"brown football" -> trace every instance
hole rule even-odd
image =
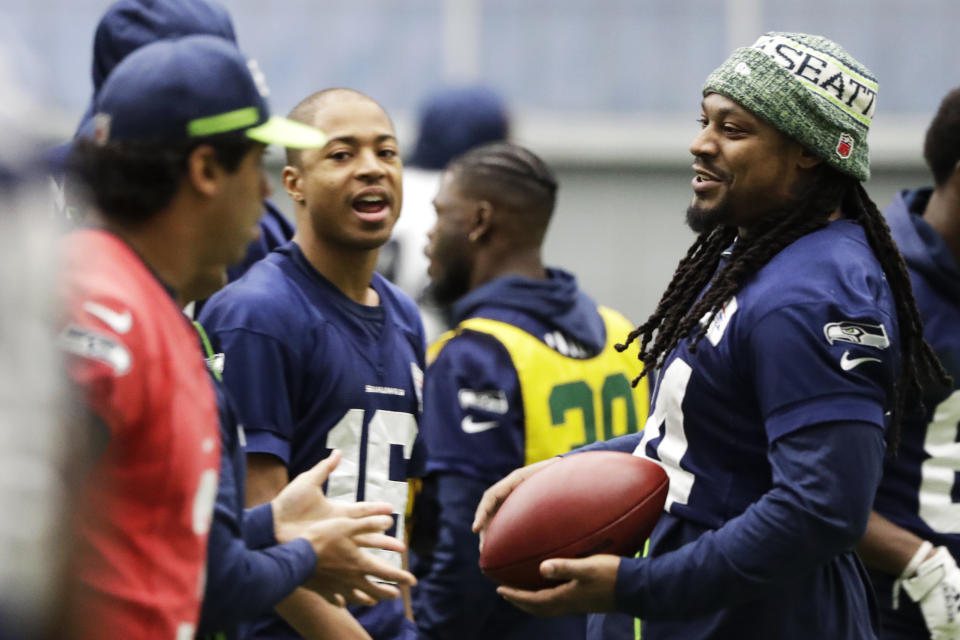
[[[482,572],[497,582],[525,589],[540,589],[556,583],[540,577],[539,564],[547,558],[574,558],[603,553],[631,556],[640,550],[660,517],[667,496],[668,479],[662,468],[654,462],[625,453],[610,451],[591,451],[567,456],[545,467],[518,486],[506,499],[487,528],[479,561]]]

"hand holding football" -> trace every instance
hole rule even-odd
[[[609,451],[592,451],[567,456],[547,466],[521,483],[506,499],[494,516],[485,533],[480,559],[480,566],[485,575],[501,583],[525,589],[540,589],[556,583],[540,577],[539,564],[547,558],[575,558],[604,553],[630,556],[640,550],[659,518],[667,495],[668,479],[662,468],[654,462],[625,453]]]

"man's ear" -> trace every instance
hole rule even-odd
[[[494,209],[493,205],[488,201],[482,200],[475,203],[475,207],[471,221],[471,228],[468,237],[471,242],[475,242],[488,235],[492,228],[492,221]]]
[[[290,165],[286,165],[283,169],[281,175],[283,185],[288,194],[295,203],[305,203],[305,196],[303,192],[303,177],[300,168]]]
[[[799,156],[797,164],[799,168],[805,170],[810,169],[822,163],[822,159],[815,155],[805,147],[801,147],[801,152]]]
[[[200,145],[190,152],[187,161],[187,178],[194,189],[206,196],[214,196],[220,188],[221,181],[226,172],[219,163],[214,150],[210,145]]]

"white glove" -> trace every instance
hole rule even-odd
[[[920,563],[912,577],[902,576],[902,587],[911,599],[919,604],[926,624],[933,640],[960,640],[960,570],[946,546],[936,548],[934,555]],[[927,546],[926,555],[931,547]]]

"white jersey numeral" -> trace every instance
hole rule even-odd
[[[952,496],[957,490],[956,484],[960,475],[960,421],[960,390],[957,390],[935,409],[933,418],[928,426],[924,449],[930,457],[921,464],[921,482],[919,496],[919,515],[933,531],[948,534],[960,534],[960,503],[954,502]]]
[[[682,404],[692,372],[690,365],[677,357],[663,373],[654,402],[654,410],[645,424],[643,437],[633,455],[643,456],[648,442],[664,434],[656,450],[660,464],[668,475],[670,485],[664,509],[668,511],[672,504],[687,504],[695,479],[694,474],[682,468],[680,463],[687,450],[688,445],[684,429],[684,419]]]
[[[361,474],[361,445],[363,429],[364,410],[351,408],[327,434],[326,447],[340,449],[343,458],[328,479],[327,498],[355,503],[361,494],[359,478],[363,477],[363,497],[365,501],[387,502],[393,506],[397,522],[396,537],[403,542],[405,514],[408,496],[408,485],[406,481],[390,480],[391,445],[402,446],[404,460],[410,459],[418,428],[416,419],[412,414],[378,409],[371,418],[367,431],[364,473]],[[401,563],[400,554],[381,550],[366,550],[388,560],[399,567]]]

